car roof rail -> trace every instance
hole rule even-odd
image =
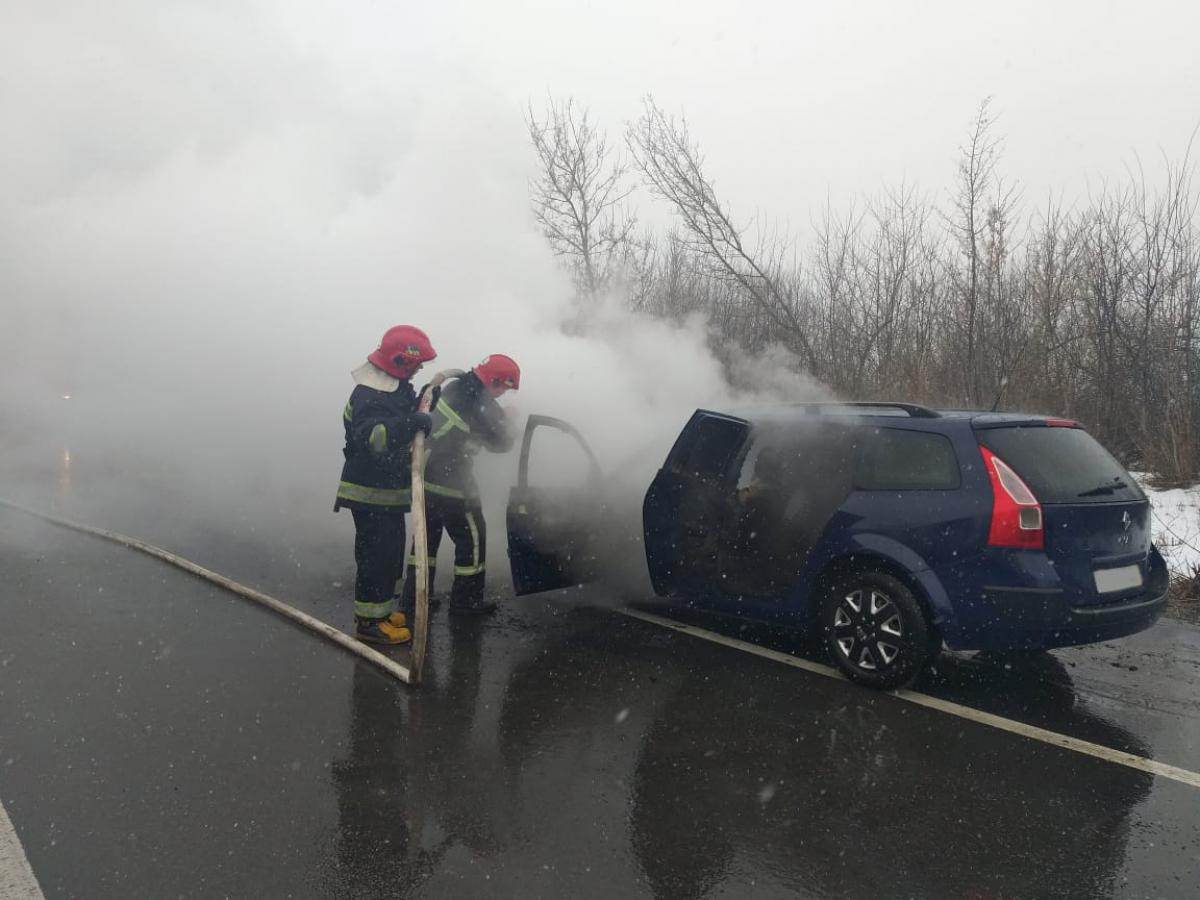
[[[903,402],[881,401],[831,401],[829,402],[809,402],[794,404],[803,408],[810,413],[820,412],[828,408],[851,408],[867,410],[872,409],[899,410],[907,413],[912,418],[941,418],[941,414],[937,411],[919,404]]]

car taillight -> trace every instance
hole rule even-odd
[[[1044,524],[1041,506],[1034,494],[1010,466],[985,447],[980,446],[992,489],[993,505],[988,541],[989,546],[1040,549],[1044,548]]]

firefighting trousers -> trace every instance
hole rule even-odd
[[[486,562],[486,527],[478,500],[467,500],[430,494],[426,498],[426,515],[428,534],[430,592],[432,593],[437,554],[444,530],[454,544],[454,578],[450,598],[451,607],[476,605],[483,600]],[[410,614],[415,606],[415,558],[410,557],[399,608]]]
[[[405,537],[405,520],[403,512],[374,511],[353,508],[352,513],[356,531],[355,540],[355,558],[357,569],[355,588],[355,615],[362,618],[379,619],[388,616],[393,608],[393,596],[396,583],[403,569]]]

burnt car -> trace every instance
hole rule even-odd
[[[642,512],[646,564],[655,593],[719,613],[819,631],[833,661],[849,678],[872,687],[893,688],[909,682],[943,649],[1031,652],[1103,641],[1149,628],[1167,607],[1166,563],[1151,542],[1149,501],[1131,475],[1075,421],[1027,414],[932,409],[908,403],[824,404],[808,403],[733,412],[699,410],[689,419],[645,495]],[[588,528],[599,470],[579,433],[560,421],[533,416],[525,434],[519,478],[507,511],[514,590],[523,594],[594,580],[606,563]],[[571,434],[587,454],[593,491],[537,491],[528,484],[530,445],[542,425]]]

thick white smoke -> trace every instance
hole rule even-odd
[[[532,162],[519,109],[497,99],[484,84],[412,48],[411,77],[381,84],[367,65],[349,69],[294,41],[266,5],[128,4],[107,8],[39,3],[9,10],[0,37],[5,71],[0,106],[8,137],[0,146],[0,267],[3,481],[14,488],[31,462],[57,463],[63,451],[113,476],[96,489],[145,504],[182,499],[186,516],[220,515],[232,505],[288,515],[292,527],[332,528],[328,511],[340,466],[340,411],[351,386],[349,375],[389,325],[410,321],[429,332],[446,367],[468,367],[492,351],[511,354],[523,367],[523,389],[512,400],[522,413],[541,412],[571,420],[588,436],[601,459],[644,484],[693,407],[733,401],[698,322],[682,328],[627,313],[616,297],[595,313],[586,335],[567,335],[561,327],[572,315],[571,285],[531,220],[527,188]],[[808,399],[815,387],[771,361],[770,390]],[[486,466],[493,482],[511,480],[512,459]],[[488,483],[494,503],[504,485]]]

